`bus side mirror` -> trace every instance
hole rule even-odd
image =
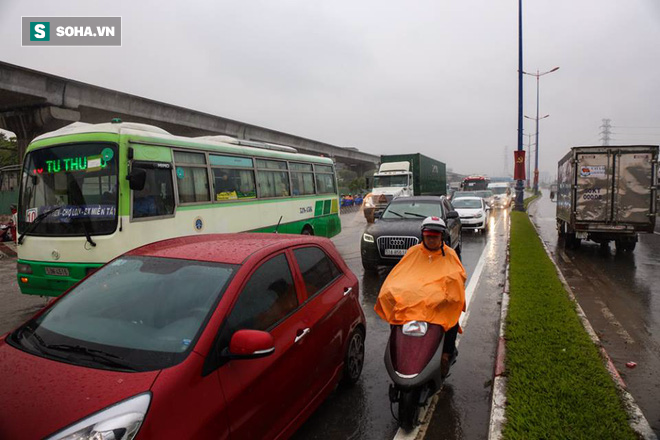
[[[143,190],[145,185],[146,179],[146,170],[139,168],[134,167],[126,178],[129,182],[129,186],[131,190],[139,191]]]

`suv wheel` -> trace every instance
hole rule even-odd
[[[362,261],[362,265],[366,273],[367,272],[376,272],[378,268],[379,267],[375,264],[370,262],[368,262],[363,259]]]
[[[456,245],[455,250],[459,258],[459,260],[461,260],[462,244],[462,232],[463,231],[459,232],[459,237],[457,247]]]

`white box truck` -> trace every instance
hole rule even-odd
[[[605,246],[611,241],[615,242],[617,251],[633,251],[640,232],[652,233],[655,227],[658,201],[658,160],[659,146],[603,146],[575,147],[558,162],[558,186],[556,214],[558,231],[568,248],[577,248],[585,238]]]

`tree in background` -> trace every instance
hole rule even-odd
[[[348,186],[352,194],[357,193],[366,188],[366,181],[364,177],[359,177],[361,178],[356,178],[351,181]]]
[[[340,169],[337,171],[338,181],[340,186],[344,186],[353,180],[357,178],[357,174],[353,171],[346,169]]]
[[[11,165],[19,164],[16,137],[8,138],[4,133],[0,132],[0,167]]]

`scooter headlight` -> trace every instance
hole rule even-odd
[[[147,412],[151,398],[150,393],[144,393],[118,403],[80,421],[58,433],[47,438],[48,440],[132,440],[137,433]]]
[[[421,321],[412,321],[403,325],[402,330],[402,334],[409,336],[420,337],[424,336],[427,332],[428,328],[428,323]]]
[[[373,208],[375,206],[374,204],[373,197],[371,196],[367,197],[365,197],[363,201],[365,207],[369,208]]]

